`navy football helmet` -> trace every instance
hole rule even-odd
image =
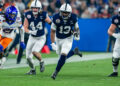
[[[5,16],[7,20],[14,21],[16,20],[18,12],[16,7],[14,6],[10,6],[6,8],[5,12]]]

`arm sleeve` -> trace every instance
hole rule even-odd
[[[56,26],[52,21],[51,28],[52,30],[56,30]]]
[[[24,42],[24,29],[23,25],[20,29],[20,32],[21,42]]]

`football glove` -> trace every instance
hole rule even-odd
[[[25,42],[20,42],[20,47],[24,50],[26,47],[27,46],[23,43]]]
[[[52,43],[51,46],[54,51],[56,51],[56,44],[54,43]]]
[[[29,34],[36,35],[37,34],[37,30],[31,31],[33,30],[29,30]]]
[[[80,40],[80,36],[78,32],[74,32],[73,35],[75,40]]]

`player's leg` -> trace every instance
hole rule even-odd
[[[75,48],[73,49],[75,50],[70,50],[70,51],[67,56],[67,59],[74,55],[78,55],[78,56],[82,57],[82,54],[77,47]]]
[[[1,38],[0,43],[0,52],[1,64],[2,66],[6,61],[6,57],[3,57],[3,56],[4,52],[3,54],[4,48],[5,50],[12,41],[12,40],[13,39],[9,38],[4,37],[6,38]]]
[[[17,58],[17,62],[15,63],[20,64],[22,56],[23,56],[23,52],[24,50],[20,47],[20,43],[19,46],[19,50]]]
[[[26,51],[26,57],[29,67],[31,68],[29,72],[25,74],[31,75],[35,75],[36,74],[34,62],[33,60],[32,49],[35,42],[35,40],[31,38],[33,37],[30,36],[27,44]]]
[[[11,52],[13,48],[15,48],[18,43],[19,45],[19,34],[16,34],[16,36],[10,46],[6,51],[5,53],[4,53],[7,58],[9,54],[9,52]]]
[[[44,45],[46,40],[46,37],[44,36],[43,36],[38,39],[37,37],[34,47],[33,45],[32,54],[39,60],[40,64],[40,72],[43,72],[45,70],[44,61],[43,62],[42,57],[40,53],[40,52]]]
[[[62,41],[56,39],[56,44],[57,48],[56,46],[56,52],[58,55],[58,56],[60,60],[61,52],[61,43]],[[55,79],[58,73],[58,72],[55,68],[55,70],[52,75],[51,78]]]
[[[3,47],[0,43],[0,68],[2,68],[3,63],[2,58],[3,60],[2,56],[3,58]]]
[[[1,44],[1,43],[3,39],[1,35],[0,36],[0,61],[2,59],[3,53],[4,47],[3,49],[3,44]]]
[[[108,76],[111,77],[117,77],[118,75],[118,67],[119,63],[120,51],[120,40],[118,39],[117,39],[114,47],[112,61],[113,69],[113,73]]]
[[[56,69],[51,77],[51,78],[55,79],[58,73],[61,69],[65,63],[66,59],[67,59],[67,55],[71,49],[72,45],[72,37],[71,39],[67,39],[63,41],[59,41],[62,42],[61,45],[61,54],[57,65]]]
[[[21,47],[20,45],[19,52],[17,58],[17,63],[18,65],[21,61],[23,54],[24,51]],[[26,46],[28,41],[29,35],[29,34],[25,33],[24,42]]]

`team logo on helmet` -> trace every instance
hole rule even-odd
[[[56,23],[60,23],[60,19],[56,19]]]
[[[27,15],[27,18],[30,19],[31,17],[31,15]]]
[[[117,23],[120,21],[117,19],[115,19],[114,22]]]

